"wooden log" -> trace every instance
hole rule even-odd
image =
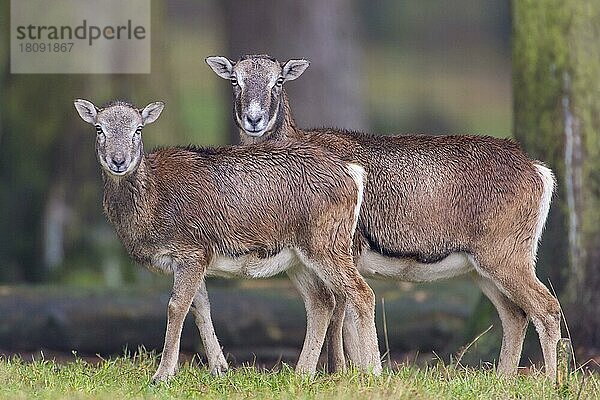
[[[111,289],[38,286],[0,286],[0,353],[20,353],[35,352],[41,349],[59,351],[69,355],[73,349],[81,356],[99,354],[105,356],[122,353],[124,346],[133,351],[140,345],[159,351],[163,344],[169,287],[127,287]],[[244,362],[277,360],[280,355],[285,362],[295,362],[304,338],[306,318],[303,305],[296,291],[287,280],[224,282],[208,280],[208,288],[215,330],[226,354],[230,354],[234,365]],[[443,291],[437,286],[402,289],[393,283],[372,282],[379,297],[385,294],[389,345],[394,354],[419,349],[420,353],[453,351],[455,347],[447,348],[448,344],[458,340],[473,308],[474,300],[472,295],[464,296],[465,292],[477,293],[469,282],[446,283]],[[188,316],[183,331],[181,342],[181,351],[194,353],[201,350],[199,336],[192,317]],[[382,309],[378,307],[376,312],[380,338],[383,344]]]

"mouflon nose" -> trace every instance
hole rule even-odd
[[[112,158],[112,162],[115,166],[120,167],[124,165],[125,161],[125,157],[122,155],[114,155]]]
[[[254,116],[246,115],[246,121],[254,127],[255,127],[261,122],[262,118],[262,116]]]

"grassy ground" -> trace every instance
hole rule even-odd
[[[393,372],[385,372],[378,378],[354,372],[330,375],[320,374],[313,378],[297,376],[285,365],[276,371],[259,371],[250,367],[238,368],[222,377],[212,377],[206,369],[193,362],[182,365],[178,374],[170,382],[153,385],[149,380],[157,365],[155,356],[145,352],[132,356],[121,357],[92,364],[83,360],[62,364],[46,360],[26,362],[18,358],[0,358],[0,398],[39,398],[46,399],[69,398],[227,398],[310,398],[370,399],[387,398],[425,399],[434,398],[501,399],[505,398],[538,399],[569,398],[596,399],[600,397],[600,377],[596,374],[573,374],[569,388],[559,392],[538,371],[512,379],[500,379],[491,370],[458,369],[445,366],[419,368],[402,366]]]

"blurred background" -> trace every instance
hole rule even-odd
[[[207,55],[224,55],[234,60],[244,54],[267,53],[279,59],[308,58],[312,64],[300,79],[286,85],[297,121],[302,127],[333,126],[379,133],[480,134],[517,138],[532,157],[546,161],[557,173],[560,184],[539,258],[538,275],[545,284],[551,281],[565,307],[577,351],[588,359],[600,353],[600,302],[594,284],[600,284],[597,199],[600,195],[600,178],[594,165],[598,157],[598,61],[589,61],[598,54],[598,7],[577,8],[576,2],[483,0],[428,1],[308,0],[298,1],[152,0],[152,73],[145,75],[14,75],[9,72],[9,1],[0,6],[0,291],[0,353],[48,352],[110,355],[142,345],[161,350],[171,278],[153,275],[131,262],[102,214],[101,174],[94,153],[94,131],[78,118],[71,101],[86,97],[98,105],[115,98],[129,99],[139,107],[157,99],[167,102],[160,120],[144,132],[144,146],[184,144],[217,145],[237,142],[237,133],[232,125],[230,84],[217,77],[203,61]],[[467,278],[426,285],[392,282],[370,282],[378,295],[377,326],[383,336],[383,297],[392,359],[424,362],[449,357],[487,328],[493,325],[468,351],[463,361],[476,365],[496,360],[501,338],[500,324],[493,308]],[[304,313],[300,300],[285,278],[262,281],[210,281],[208,285],[218,337],[233,363],[295,361],[304,335]],[[189,355],[202,349],[192,321],[187,320],[182,347]],[[538,336],[530,329],[522,365],[539,360]],[[571,7],[568,21],[561,20],[565,7]]]

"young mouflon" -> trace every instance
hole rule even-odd
[[[314,373],[332,314],[342,313],[333,320],[342,321],[345,310],[350,308],[363,340],[362,365],[366,369],[378,366],[379,356],[374,320],[374,295],[357,271],[353,262],[352,242],[362,198],[364,171],[359,165],[342,161],[328,151],[309,144],[276,143],[247,146],[212,148],[173,147],[158,149],[146,154],[143,149],[142,130],[146,125],[155,121],[163,110],[163,103],[155,101],[141,110],[126,102],[116,101],[99,108],[87,100],[75,100],[75,106],[81,118],[96,127],[96,155],[101,166],[104,185],[103,207],[106,215],[132,259],[148,268],[174,275],[173,289],[168,304],[168,319],[162,358],[153,380],[166,380],[176,372],[182,324],[188,311],[192,311],[207,353],[209,366],[214,374],[221,372],[228,367],[213,329],[204,279],[206,275],[260,278],[286,272],[304,298],[307,315],[307,329],[305,341],[297,366],[299,373]],[[342,327],[340,323],[329,328],[341,343]],[[337,364],[344,366],[343,357]]]
[[[506,375],[516,374],[528,321],[532,319],[539,336],[547,373],[553,379],[556,369],[556,345],[560,337],[560,310],[558,301],[538,279],[535,270],[537,248],[548,213],[555,183],[552,171],[540,162],[529,159],[514,141],[482,136],[432,136],[426,135],[378,136],[330,128],[305,130],[296,126],[283,84],[299,77],[310,64],[305,60],[290,60],[284,63],[265,55],[252,55],[234,62],[224,57],[210,57],[205,60],[217,74],[232,83],[234,118],[239,128],[242,143],[280,142],[293,141],[312,144],[331,151],[346,161],[363,164],[368,176],[355,239],[359,271],[367,277],[423,282],[470,274],[498,311],[502,323],[503,335],[498,371]],[[343,339],[350,360],[356,360],[361,341],[350,321],[345,321]]]

